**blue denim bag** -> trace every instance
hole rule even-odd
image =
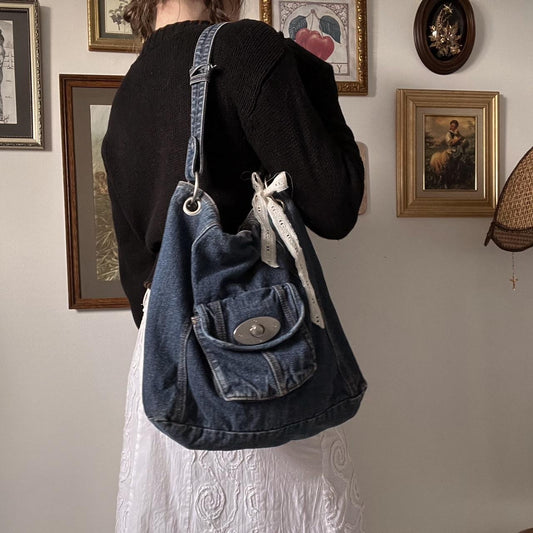
[[[191,449],[222,450],[277,446],[291,440],[306,438],[349,419],[357,412],[367,384],[360,371],[329,296],[318,260],[298,211],[286,190],[286,179],[283,173],[266,183],[255,173],[252,178],[255,193],[252,210],[236,235],[225,233],[221,227],[217,205],[197,184],[203,168],[203,133],[207,84],[213,66],[209,64],[213,39],[220,25],[207,27],[199,39],[191,72],[192,98],[191,134],[186,167],[187,181],[180,181],[171,199],[161,248],[152,284],[146,320],[143,380],[143,401],[146,414],[153,424],[172,439]]]

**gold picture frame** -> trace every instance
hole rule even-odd
[[[348,95],[368,95],[367,32],[367,17],[366,0],[325,0],[318,2],[303,0],[260,0],[260,12],[261,20],[271,25],[287,37],[291,38],[332,65],[334,70],[339,94]],[[302,38],[304,32],[308,33],[309,39]]]
[[[40,47],[39,0],[10,0],[0,2],[0,149],[44,149]]]
[[[88,30],[88,48],[92,51],[110,51],[119,52],[138,53],[141,47],[141,43],[133,37],[129,24],[124,21],[122,17],[122,12],[124,8],[129,2],[129,0],[87,0]]]
[[[397,123],[397,217],[488,217],[493,216],[497,201],[498,169],[498,119],[499,93],[487,91],[465,91],[396,89]]]

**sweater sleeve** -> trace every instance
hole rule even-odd
[[[105,139],[102,145],[102,154],[107,172],[109,197],[111,201],[114,226],[118,244],[119,266],[121,284],[130,303],[135,324],[140,327],[143,314],[142,303],[145,290],[144,283],[149,277],[155,261],[155,255],[148,250],[144,241],[137,233],[125,214],[119,197],[114,186],[112,166],[106,156]]]
[[[268,173],[287,171],[292,181],[294,201],[301,211],[304,221],[309,228],[322,237],[336,239],[346,236],[355,224],[364,189],[364,171],[362,161],[352,133],[345,121],[339,105],[336,85],[331,66],[315,57],[291,41],[286,40],[285,51],[262,82],[251,110],[243,118],[243,124],[248,140]]]

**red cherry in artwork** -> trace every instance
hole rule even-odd
[[[323,36],[319,31],[302,28],[297,33],[295,37],[295,42],[324,61],[325,60],[330,57],[334,50],[334,43],[332,38],[327,35]]]

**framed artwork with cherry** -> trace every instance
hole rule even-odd
[[[367,46],[366,0],[344,0],[312,2],[297,0],[260,0],[262,20],[269,24],[321,59],[331,64],[335,73],[339,94],[368,95]]]

